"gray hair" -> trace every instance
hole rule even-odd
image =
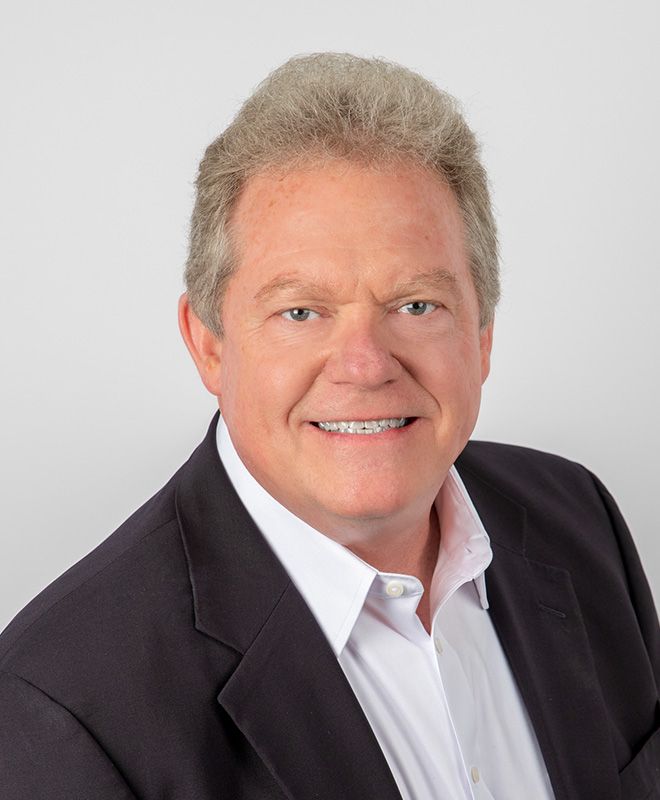
[[[231,234],[231,217],[242,189],[250,176],[272,169],[293,169],[329,159],[348,159],[376,167],[408,162],[430,169],[452,188],[462,213],[472,276],[480,308],[480,325],[485,328],[492,320],[500,292],[496,227],[491,207],[486,172],[479,160],[479,145],[460,112],[457,100],[411,70],[382,59],[367,59],[348,54],[324,53],[293,57],[269,75],[249,97],[227,129],[209,145],[198,169],[196,201],[191,219],[190,246],[185,272],[185,283],[192,309],[209,330],[221,337],[221,306],[227,284],[239,264]]]

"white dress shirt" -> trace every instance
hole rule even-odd
[[[220,458],[238,495],[308,605],[327,638],[375,734],[404,800],[550,800],[554,797],[544,762],[525,708],[489,616],[485,576],[492,554],[488,537],[456,469],[452,467],[435,502],[442,538],[431,586],[432,635],[427,633],[415,612],[424,590],[420,580],[410,575],[381,573],[326,535],[321,534],[281,505],[255,480],[239,458],[221,416],[216,430]]]

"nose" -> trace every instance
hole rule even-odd
[[[346,383],[365,388],[374,389],[397,379],[401,373],[403,367],[392,352],[392,344],[382,324],[377,320],[363,318],[347,320],[334,332],[330,354],[325,364],[325,373],[327,378],[334,383]]]

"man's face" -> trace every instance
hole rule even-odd
[[[463,448],[476,422],[482,384],[488,374],[491,328],[480,333],[478,304],[469,271],[462,219],[453,192],[436,177],[412,165],[379,172],[352,163],[338,162],[281,175],[259,175],[248,181],[233,217],[240,264],[228,287],[222,310],[224,336],[217,346],[219,403],[236,449],[251,473],[273,496],[299,516],[327,534],[360,521],[408,524],[428,512],[451,464]],[[355,433],[365,421],[377,432]]]

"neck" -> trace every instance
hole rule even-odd
[[[427,632],[430,633],[431,623],[430,594],[431,582],[437,561],[440,539],[440,530],[435,506],[432,506],[430,513],[417,527],[400,534],[393,540],[384,545],[383,541],[352,543],[347,545],[352,552],[381,572],[407,574],[417,577],[423,585],[424,593],[417,610],[418,615]]]

